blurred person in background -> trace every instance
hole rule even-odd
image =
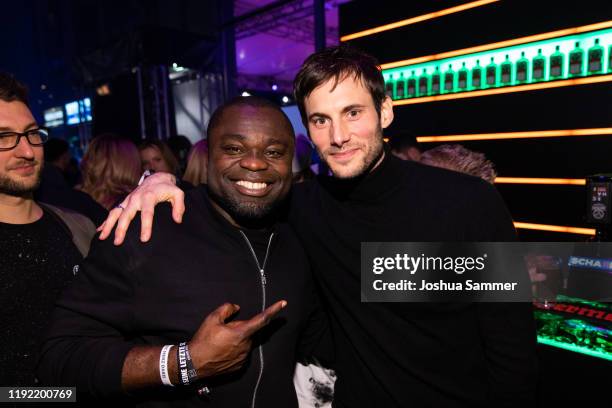
[[[493,163],[485,157],[483,153],[472,151],[458,144],[445,144],[426,151],[421,155],[421,163],[428,165],[459,172],[481,178],[490,183],[493,184],[497,175]]]
[[[138,148],[142,165],[142,170],[148,170],[152,172],[165,172],[177,176],[179,171],[179,165],[176,158],[165,142],[157,140],[150,140],[142,143]]]
[[[55,138],[51,138],[44,144],[44,150],[45,164],[42,170],[40,187],[34,192],[34,198],[38,201],[75,211],[89,218],[94,224],[98,225],[103,222],[107,215],[106,209],[99,204],[89,195],[81,191],[74,190],[66,177],[66,173],[72,166],[71,162],[73,158],[71,155],[68,142],[62,139]]]
[[[70,150],[68,142],[62,139],[56,138],[50,138],[44,146],[45,161],[48,165],[47,167],[51,166],[55,169],[59,170],[62,174],[66,172],[69,166],[71,158]]]
[[[204,139],[194,144],[189,153],[186,169],[183,177],[183,181],[190,184],[195,187],[201,184],[207,184],[208,147],[208,141]]]
[[[191,141],[187,137],[183,135],[175,135],[170,137],[166,141],[166,143],[175,157],[178,163],[179,170],[179,174],[183,174],[186,170],[190,151],[191,151],[192,145]]]
[[[307,137],[302,134],[297,134],[295,142],[296,144],[294,156],[292,164],[293,180],[294,183],[299,183],[314,178],[315,174],[311,168],[312,156],[314,149]]]
[[[422,152],[421,148],[415,136],[409,133],[399,133],[399,134],[392,136],[389,141],[389,146],[393,155],[403,160],[420,161]]]
[[[88,194],[107,210],[112,208],[137,186],[141,173],[140,159],[138,150],[132,141],[110,134],[105,134],[96,137],[90,141],[81,164],[83,179],[79,189]]]

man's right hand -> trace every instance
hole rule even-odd
[[[143,243],[150,239],[155,205],[161,202],[170,202],[172,206],[172,215],[175,222],[180,223],[185,210],[184,203],[184,192],[176,186],[176,178],[168,173],[155,173],[145,179],[143,183],[133,191],[116,207],[110,211],[108,217],[97,230],[101,232],[98,238],[102,240],[107,239],[116,223],[114,244],[119,245],[123,243],[129,225],[139,210],[141,213],[141,231],[140,238]]]
[[[286,306],[287,302],[283,300],[275,303],[260,313],[248,320],[225,322],[238,311],[240,306],[228,303],[224,304],[208,315],[189,343],[189,351],[199,378],[208,377],[223,373],[235,371],[241,368],[251,348],[252,343],[251,336],[270,322],[272,318]]]

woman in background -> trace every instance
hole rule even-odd
[[[139,153],[137,147],[132,141],[109,134],[104,134],[91,139],[81,163],[83,182],[76,188],[88,194],[101,205],[109,211],[115,204],[119,202],[136,187],[141,173],[141,166]]]
[[[189,153],[186,170],[182,180],[194,186],[207,183],[207,175],[208,149],[207,140],[203,139],[194,144]]]
[[[147,170],[155,172],[165,172],[170,173],[176,176],[179,169],[179,166],[175,156],[170,149],[164,142],[157,140],[150,140],[144,142],[138,147],[142,164],[142,170]]]

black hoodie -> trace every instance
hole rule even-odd
[[[41,355],[38,374],[44,384],[76,385],[77,391],[96,398],[125,397],[121,390],[121,372],[125,357],[133,345],[176,344],[190,339],[208,314],[227,301],[241,306],[237,319],[248,319],[261,311],[264,293],[260,272],[245,237],[213,208],[203,185],[186,193],[187,210],[182,224],[175,224],[170,215],[169,205],[157,207],[151,241],[143,244],[139,240],[140,223],[136,222],[130,227],[124,244],[116,248],[111,241],[95,240],[75,282],[61,297],[56,307]],[[296,359],[301,355],[310,355],[319,345],[327,322],[318,312],[308,261],[298,240],[286,224],[279,223],[268,233],[246,232],[261,263],[270,233],[274,233],[266,266],[265,300],[266,306],[284,298],[289,303],[278,316],[253,339],[255,347],[262,345],[264,363],[262,368],[259,349],[255,348],[240,371],[205,381],[212,391],[205,407],[250,407],[255,397],[255,407],[287,407],[298,406],[292,378]],[[192,389],[161,387],[140,394],[138,401],[144,406],[196,406],[203,403]],[[254,396],[260,372],[261,380]]]

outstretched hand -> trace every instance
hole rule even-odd
[[[174,176],[168,173],[156,173],[146,178],[143,183],[133,191],[116,207],[110,211],[107,218],[97,230],[100,234],[99,239],[103,240],[109,237],[113,228],[116,224],[114,240],[115,245],[123,244],[128,227],[139,210],[141,214],[141,231],[140,238],[143,243],[150,240],[155,206],[161,202],[170,202],[172,206],[172,216],[175,222],[180,223],[185,210],[184,201],[184,192],[175,185],[176,180]]]

